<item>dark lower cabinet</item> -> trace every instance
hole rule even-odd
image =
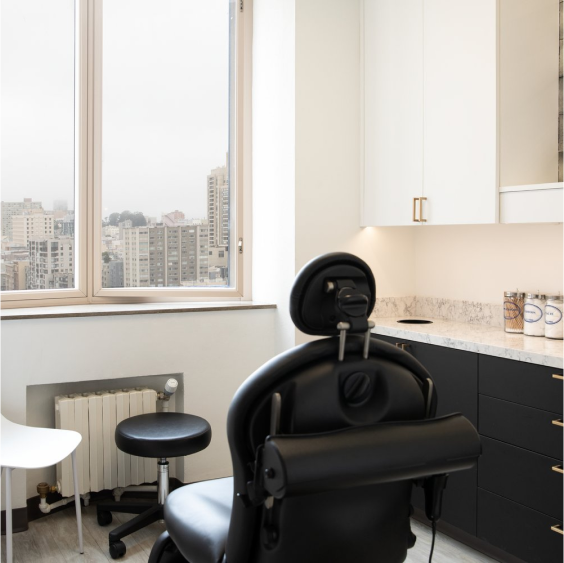
[[[415,356],[430,373],[436,386],[438,401],[437,417],[459,411],[478,427],[478,361],[477,354],[428,344],[385,337],[380,338],[393,344],[405,344],[405,350]],[[476,507],[477,467],[469,470],[450,475],[447,484],[443,499],[442,520],[472,535],[476,536]],[[424,511],[424,494],[421,488],[414,488],[412,500],[414,506]]]
[[[400,346],[419,360],[431,374],[435,383],[438,397],[438,416],[460,411],[475,425],[481,435],[483,451],[476,468],[451,475],[444,495],[442,521],[472,536],[462,540],[502,561],[522,561],[528,563],[563,563],[562,538],[563,453],[562,400],[563,370],[385,336],[376,336],[384,341]],[[424,494],[416,487],[413,497],[414,506],[424,511]]]
[[[483,395],[501,399],[523,405],[562,414],[563,410],[562,393],[562,380],[557,377],[562,375],[562,370],[555,369],[550,367],[485,355],[479,355],[479,392]]]
[[[477,531],[478,538],[528,563],[562,563],[563,559],[562,536],[551,527],[563,524],[558,520],[492,493],[478,488],[478,522]]]
[[[483,489],[514,501],[562,521],[563,513],[562,501],[563,495],[562,461],[542,455],[492,439],[482,437],[482,457],[480,458],[478,486]]]
[[[563,428],[557,422],[561,423],[562,415],[493,398],[480,395],[479,402],[479,412],[480,416],[479,427],[479,434],[492,438],[541,454],[562,460],[563,446]]]

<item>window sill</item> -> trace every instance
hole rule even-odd
[[[79,317],[111,316],[124,315],[153,314],[186,313],[264,309],[272,309],[277,308],[275,304],[252,302],[232,301],[234,302],[211,302],[157,303],[131,304],[101,304],[75,305],[29,308],[4,309],[1,313],[1,321],[31,319]]]

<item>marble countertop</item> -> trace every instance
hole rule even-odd
[[[425,318],[434,322],[430,324],[401,324],[396,321],[405,317],[373,318],[376,325],[372,332],[391,337],[395,337],[489,355],[562,369],[563,365],[563,341],[508,333],[499,328],[483,325],[462,323],[446,320]]]

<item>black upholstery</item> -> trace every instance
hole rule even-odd
[[[262,463],[270,475],[263,481],[267,493],[277,499],[302,494],[308,494],[358,486],[391,482],[404,479],[413,479],[471,468],[480,452],[480,440],[472,424],[459,413],[436,419],[380,423],[317,434],[278,436],[271,436],[266,439]]]
[[[202,418],[194,415],[172,412],[159,412],[134,416],[124,420],[117,425],[115,436],[117,447],[122,451],[135,456],[155,458],[165,458],[186,456],[200,451],[206,448],[211,440],[211,428],[208,422]]]
[[[370,269],[366,263],[354,255],[340,252],[327,254],[314,259],[305,265],[297,276],[293,286],[290,301],[290,315],[296,327],[306,334],[330,336],[338,334],[337,323],[342,322],[350,322],[352,332],[367,330],[366,320],[373,310],[376,298],[375,280]],[[334,287],[331,291],[327,286],[328,282],[332,282]]]
[[[311,334],[339,334],[343,323],[349,326],[341,362],[339,338],[327,338],[301,345],[272,359],[250,376],[237,391],[229,409],[227,431],[233,466],[233,480],[221,480],[185,486],[171,494],[165,505],[166,530],[151,553],[150,563],[159,563],[167,545],[174,545],[188,563],[401,563],[415,540],[410,528],[411,492],[415,482],[425,485],[430,515],[436,520],[440,515],[440,501],[446,473],[472,467],[480,453],[479,435],[470,423],[458,413],[435,420],[437,393],[430,374],[411,354],[375,338],[367,338],[368,317],[374,305],[375,285],[371,272],[361,260],[349,254],[337,253],[314,260],[299,274],[291,299],[291,314],[296,326]],[[435,479],[441,484],[440,490],[433,486]]]
[[[222,562],[225,551],[225,545],[230,521],[233,497],[233,478],[226,478],[211,481],[207,481],[180,488],[171,493],[167,499],[164,512],[167,525],[167,530],[173,540],[183,547],[183,554],[190,563]]]

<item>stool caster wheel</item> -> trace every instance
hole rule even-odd
[[[100,526],[105,526],[109,525],[112,521],[113,519],[112,514],[110,511],[100,510],[98,511],[97,512],[97,521]]]
[[[109,549],[110,555],[113,559],[117,559],[122,557],[126,552],[126,546],[124,542],[120,541],[117,542],[111,543],[110,542]]]

